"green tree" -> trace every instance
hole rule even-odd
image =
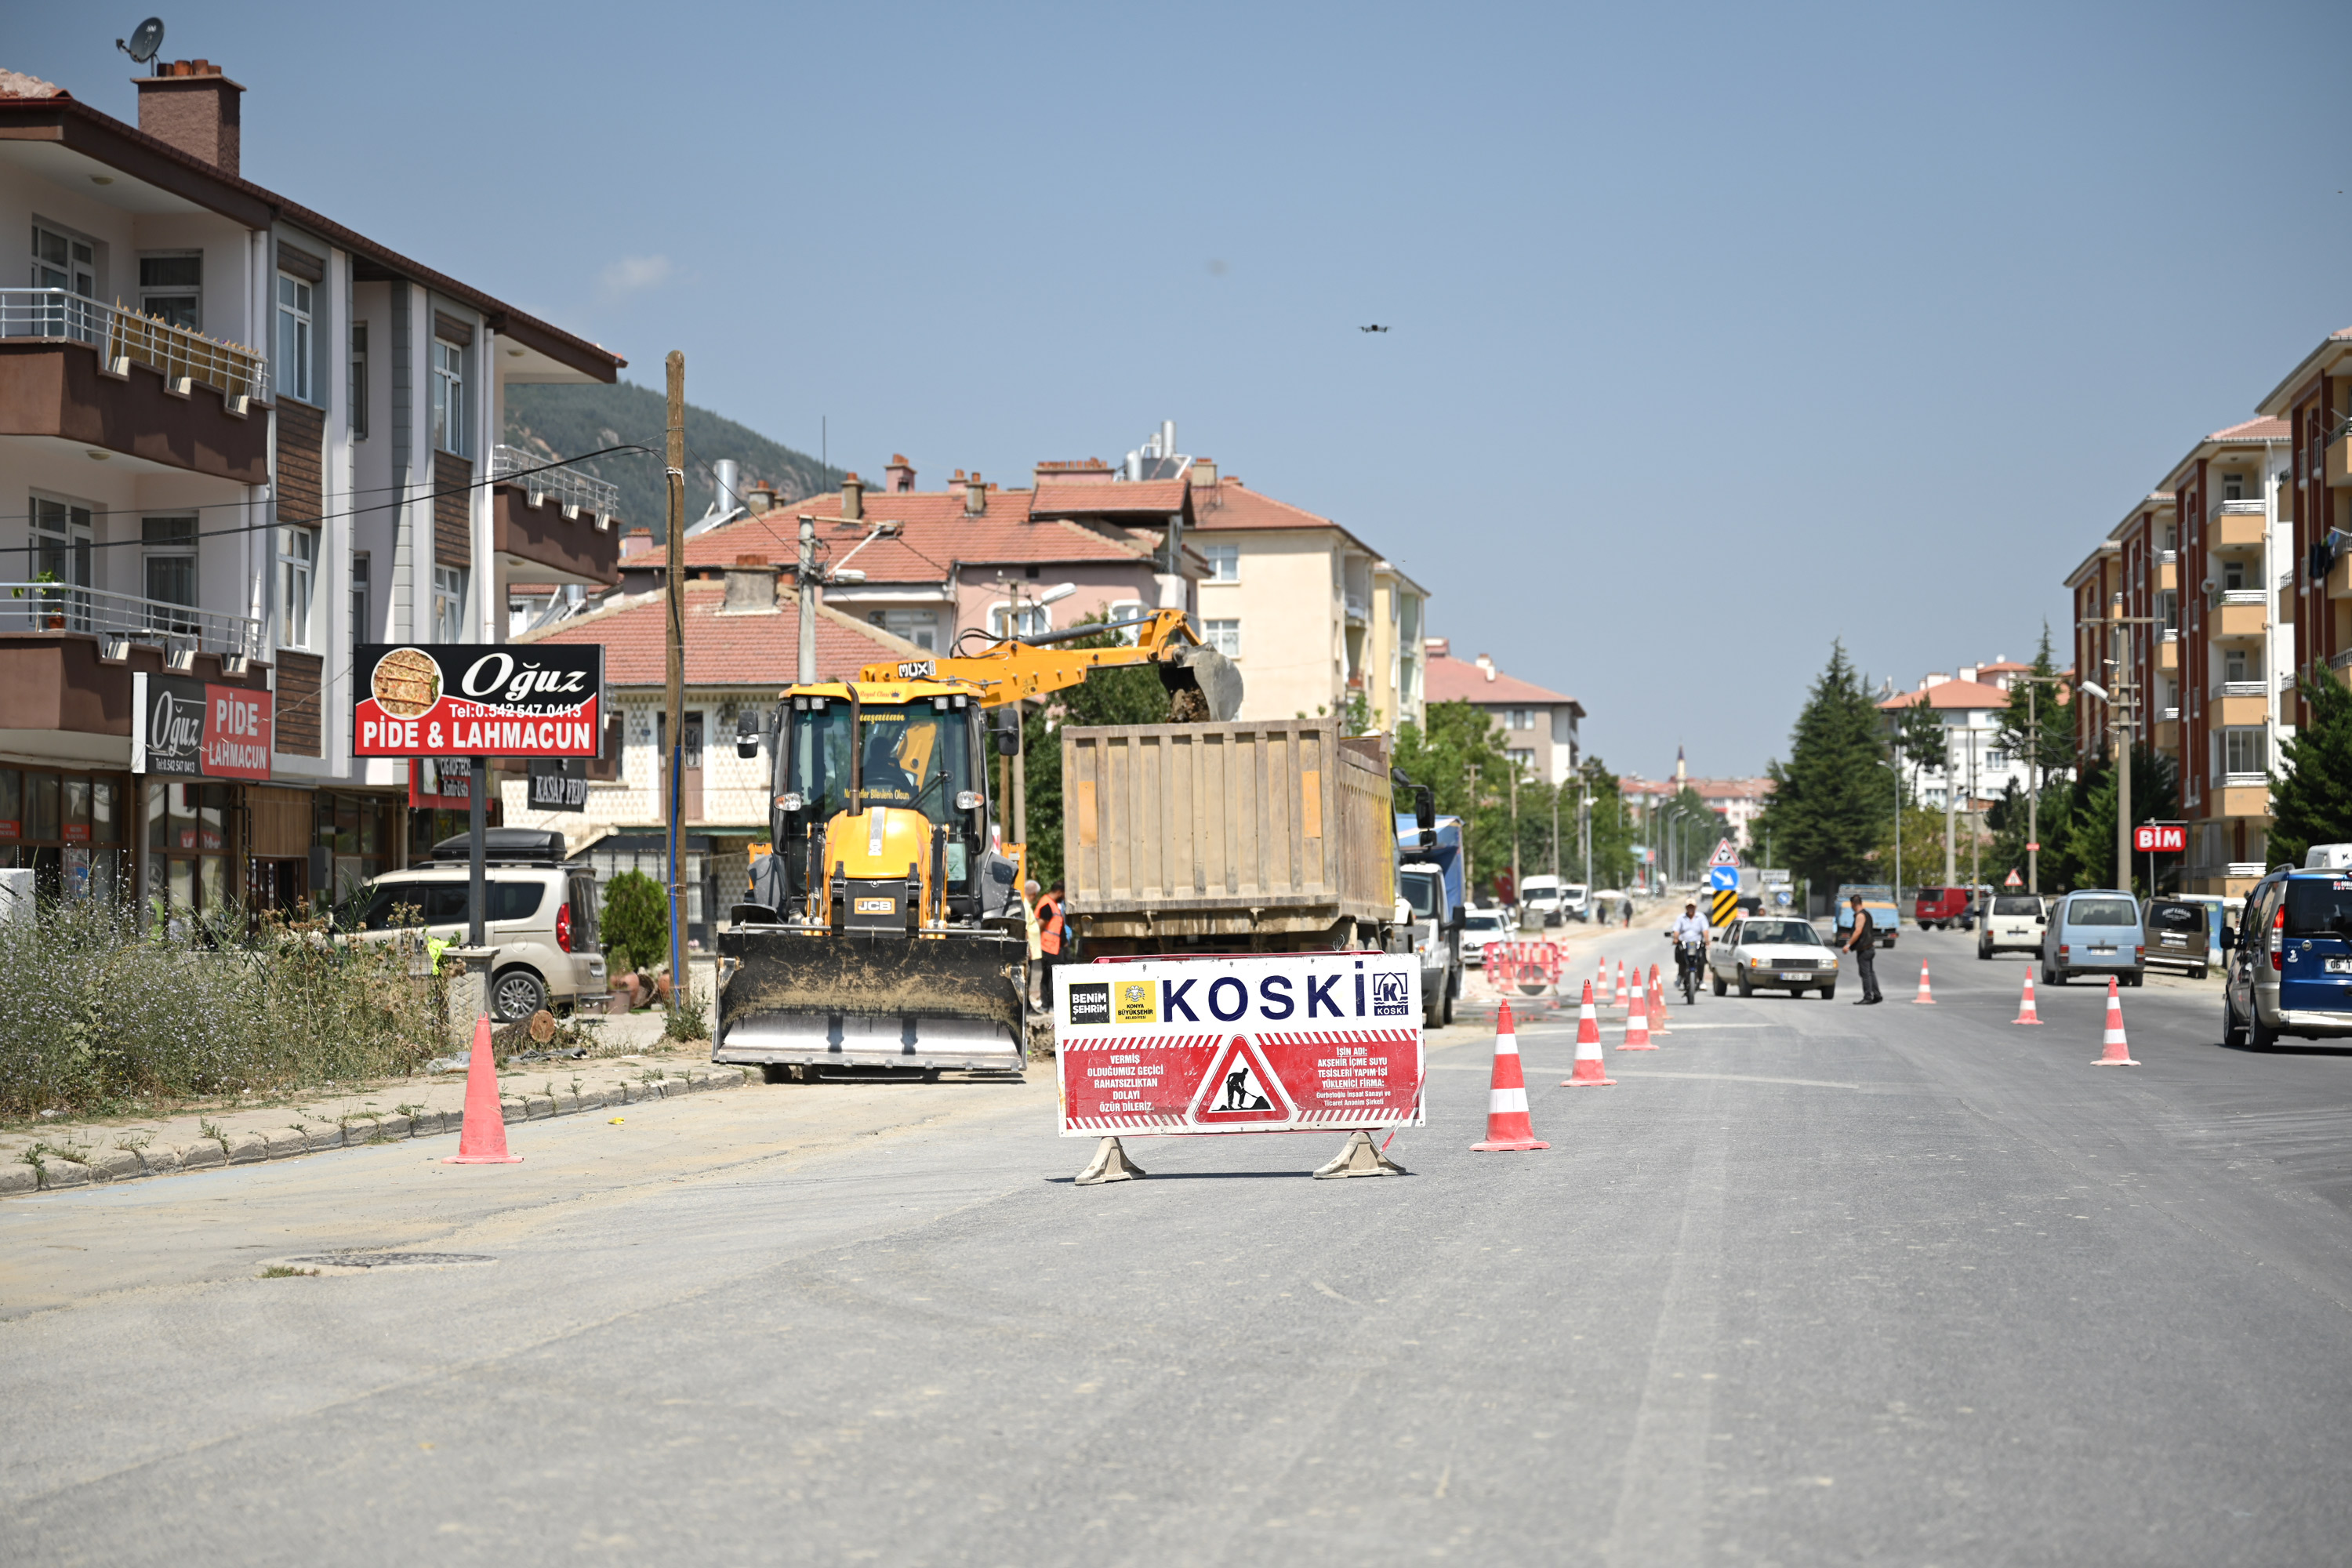
[[[1900,710],[1894,725],[1893,742],[1916,781],[1920,772],[1931,768],[1941,769],[1948,763],[1948,734],[1939,713],[1922,697]]]
[[[2000,886],[2013,868],[2025,887],[2031,862],[2028,844],[2037,841],[2032,835],[2038,830],[2043,849],[2039,860],[2041,882],[2045,889],[2062,886],[2053,874],[2060,861],[2053,847],[2065,839],[2071,819],[2072,780],[2063,776],[2044,779],[2037,813],[2029,811],[2029,793],[2013,779],[2005,785],[2003,795],[1988,808],[1985,820],[1991,841],[1982,853],[1987,879]]]
[[[2019,760],[2039,766],[2042,778],[2072,769],[2075,761],[2074,717],[2053,663],[2050,633],[2045,622],[2029,678],[2018,679],[2010,688],[2008,703],[1997,722],[2001,745]]]
[[[1821,895],[1844,881],[1867,879],[1880,827],[1892,813],[1893,781],[1885,769],[1881,719],[1840,643],[1833,643],[1831,659],[1814,684],[1792,731],[1790,758],[1768,764],[1774,797],[1749,829],[1758,839],[1770,834],[1776,856]]]
[[[2352,689],[2327,672],[2300,685],[2310,717],[2280,749],[2281,768],[2271,779],[2273,824],[2269,833],[2269,861],[2300,866],[2312,845],[2352,841]]]
[[[1587,757],[1580,770],[1582,794],[1573,782],[1561,793],[1563,874],[1580,879],[1584,868],[1570,826],[1578,800],[1589,800],[1592,887],[1622,889],[1632,880],[1633,830],[1625,810],[1619,779],[1599,757]]]
[[[667,964],[670,952],[669,903],[660,882],[642,872],[632,870],[620,873],[607,881],[598,931],[609,954],[625,951],[637,965],[655,969]]]
[[[2145,894],[2144,861],[2135,860],[2132,881],[2119,880],[2116,860],[2117,781],[2113,764],[2104,757],[2084,762],[2068,789],[2063,821],[2054,826],[2045,811],[2042,820],[2042,884],[2045,892],[2074,888],[2134,888]],[[2171,756],[2138,744],[2132,752],[2132,822],[2179,819],[2177,768]],[[2178,879],[2178,858],[2170,868],[2159,861],[2159,879]]]
[[[1169,696],[1155,668],[1139,666],[1096,670],[1081,684],[1063,690],[1045,702],[1028,707],[1023,721],[1028,876],[1047,889],[1065,875],[1060,727],[1162,723],[1169,719]],[[1063,645],[1076,648],[1120,646],[1120,634],[1106,632]],[[1013,832],[1009,802],[999,802],[1008,839]],[[1108,618],[1098,614],[1076,624],[1084,625]]]
[[[1494,873],[1510,867],[1510,781],[1515,765],[1506,754],[1501,731],[1486,712],[1464,700],[1428,704],[1423,726],[1408,722],[1398,728],[1391,765],[1412,782],[1432,788],[1438,814],[1463,817],[1473,891],[1492,889]],[[1396,811],[1409,814],[1414,809],[1412,792],[1400,786],[1395,796]],[[1522,781],[1520,804],[1522,830],[1526,829],[1528,785]],[[1549,805],[1547,800],[1545,824],[1545,867],[1549,864]],[[1528,869],[1522,837],[1522,868]]]

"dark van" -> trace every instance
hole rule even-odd
[[[2268,874],[2248,895],[2236,932],[2224,931],[2223,945],[2230,952],[2224,995],[2224,1039],[2233,1044],[2242,1039],[2255,1049],[2269,1049],[2283,1035],[2330,1039],[2352,1036],[2352,875],[2341,870],[2298,870],[2282,867]]]
[[[2209,907],[2203,900],[2158,897],[2147,901],[2145,917],[2147,946],[2146,963],[2148,967],[2185,973],[2189,979],[2205,979],[2211,958],[2209,949]]]

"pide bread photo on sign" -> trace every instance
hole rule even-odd
[[[484,756],[550,758],[594,756],[599,744],[604,650],[595,646],[508,646],[477,645],[362,645],[358,651],[352,752],[361,756]]]

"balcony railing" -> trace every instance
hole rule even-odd
[[[546,497],[554,496],[569,513],[586,511],[606,518],[618,516],[618,487],[569,467],[546,468],[549,458],[503,444],[492,448],[489,478],[494,481],[506,480],[524,489],[531,506],[541,505]]]
[[[1364,623],[1369,620],[1369,607],[1366,600],[1360,595],[1348,594],[1343,596],[1345,616],[1350,622]]]
[[[253,351],[62,289],[0,289],[0,339],[78,342],[99,351],[104,369],[121,375],[131,361],[158,370],[175,391],[200,384],[230,397],[266,402],[270,393],[266,358]]]
[[[262,649],[262,626],[258,620],[100,590],[49,583],[0,584],[0,635],[75,633],[159,645],[170,651],[199,651],[231,656],[257,657]]]
[[[2219,603],[2225,605],[2265,605],[2269,595],[2261,588],[2223,589],[2219,595]]]
[[[2269,688],[2262,679],[2249,680],[2218,680],[2212,683],[2209,693],[2215,698],[2265,697]]]
[[[2263,772],[2225,773],[2221,775],[2221,783],[2223,788],[2267,788],[2270,775]]]
[[[2225,876],[2235,879],[2259,879],[2267,873],[2268,868],[2263,862],[2232,862],[2225,866]]]
[[[2210,504],[2208,514],[2209,520],[2227,515],[2253,516],[2259,517],[2264,514],[2266,508],[2265,502],[2260,499],[2241,499],[2235,500],[2217,499]]]

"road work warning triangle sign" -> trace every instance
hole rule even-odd
[[[1726,866],[1737,864],[1737,852],[1732,841],[1727,838],[1719,841],[1710,858],[1710,865]]]
[[[2012,889],[2022,886],[2022,879],[2013,868],[2009,873],[2004,882],[2004,886]]]
[[[1200,1124],[1227,1124],[1286,1121],[1295,1112],[1280,1080],[1273,1074],[1256,1046],[1246,1036],[1235,1035],[1216,1053],[1194,1099],[1193,1120]]]

